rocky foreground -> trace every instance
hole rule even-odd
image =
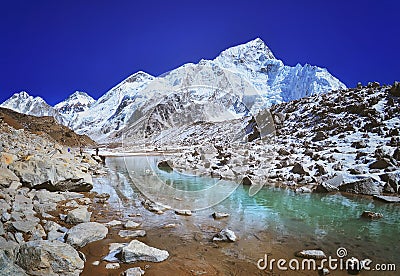
[[[182,171],[189,171],[196,174],[241,181],[245,184],[253,184],[259,187],[266,185],[275,185],[293,188],[298,192],[331,192],[338,191],[376,196],[377,199],[392,202],[399,202],[400,168],[400,83],[389,86],[381,86],[377,83],[371,83],[367,86],[331,92],[273,106],[269,111],[274,123],[270,123],[275,130],[260,139],[260,133],[256,127],[262,128],[263,119],[257,116],[245,122],[233,121],[222,126],[204,127],[195,126],[201,131],[193,130],[191,134],[186,136],[173,133],[177,139],[184,137],[179,143],[186,146],[181,154],[169,160],[167,166]],[[243,126],[254,128],[247,136],[248,143],[230,141]],[[200,143],[200,137],[208,132],[213,133],[213,139],[209,143],[205,142]],[[393,195],[396,197],[388,197],[384,195]]]
[[[90,192],[93,186],[91,176],[106,173],[102,169],[102,161],[100,157],[81,152],[77,149],[70,149],[61,145],[46,135],[41,136],[21,129],[17,130],[0,120],[0,211],[0,275],[79,275],[84,269],[86,258],[80,249],[90,243],[105,238],[113,224],[104,224],[93,221],[94,204],[104,204],[110,195]],[[131,263],[141,259],[155,262],[165,260],[168,256],[168,252],[150,247],[138,241],[134,240],[118,247],[121,252],[121,262]],[[145,235],[144,230],[130,230],[138,227],[132,222],[126,222],[126,230],[119,235],[132,238]],[[126,271],[125,275],[142,275],[143,271],[139,268],[131,268]],[[107,268],[111,269],[119,263],[110,263]]]

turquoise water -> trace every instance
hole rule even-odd
[[[226,181],[222,183],[218,179],[162,171],[157,168],[156,163],[164,157],[156,156],[152,157],[136,156],[138,157],[112,158],[107,158],[107,166],[120,175],[116,181],[120,186],[119,193],[129,198],[134,198],[145,189],[144,194],[154,193],[157,201],[163,205],[184,207],[195,211],[192,220],[196,223],[206,223],[209,219],[209,214],[215,211],[224,212],[231,214],[227,225],[240,234],[267,231],[271,233],[275,233],[277,238],[291,239],[307,247],[320,247],[334,255],[338,247],[345,247],[351,255],[361,258],[369,258],[376,262],[394,263],[400,266],[400,205],[383,203],[370,198],[350,195],[334,194],[297,194],[290,190],[268,187],[262,188],[255,196],[249,196],[248,187],[232,182]],[[361,213],[365,210],[383,213],[384,218],[372,221],[360,218]],[[222,198],[217,190],[208,190],[219,185],[224,194],[229,191],[228,187],[237,188],[221,202],[214,204],[216,198]],[[195,197],[190,194],[187,199],[185,191],[196,191]],[[208,206],[208,208],[196,208],[200,206]],[[123,186],[122,181],[126,182]]]

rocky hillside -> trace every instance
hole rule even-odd
[[[36,134],[49,136],[60,144],[72,147],[87,146],[91,146],[97,144],[91,139],[85,135],[79,135],[67,127],[58,123],[54,118],[49,116],[39,117],[28,115],[18,113],[9,109],[4,108],[0,108],[0,119],[9,125],[16,129],[22,129]]]
[[[397,82],[391,86],[381,86],[377,83],[372,83],[367,86],[331,92],[273,106],[269,111],[274,121],[275,132],[249,143],[222,143],[230,132],[220,132],[208,139],[214,141],[210,144],[196,144],[185,151],[181,156],[171,161],[176,168],[186,169],[201,174],[212,175],[230,179],[246,179],[245,183],[272,184],[281,184],[300,189],[299,191],[332,191],[336,190],[373,195],[399,193],[400,169],[400,86]],[[263,122],[256,117],[254,127]],[[191,134],[191,142],[195,141],[196,132]],[[231,127],[240,125],[231,121]]]

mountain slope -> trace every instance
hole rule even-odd
[[[14,111],[9,109],[4,108],[0,108],[0,120],[6,123],[12,127],[16,129],[23,129],[38,135],[49,136],[60,144],[72,147],[77,146],[86,146],[95,145],[96,143],[86,135],[79,135],[67,127],[56,122],[54,118],[50,116],[46,116],[40,117],[23,114]]]

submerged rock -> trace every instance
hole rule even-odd
[[[362,218],[373,219],[378,219],[383,218],[383,214],[370,211],[363,211],[363,213],[361,215]]]
[[[175,213],[179,215],[190,216],[192,215],[192,212],[189,210],[175,210]]]
[[[105,238],[108,233],[108,228],[100,223],[94,222],[85,222],[87,223],[82,223],[75,226],[68,230],[66,237],[66,243],[70,244],[70,245],[78,247],[82,247],[91,242],[99,240]]]
[[[389,203],[400,203],[400,197],[394,196],[386,196],[380,195],[376,195],[372,198],[379,200]]]
[[[163,160],[159,162],[158,161],[157,167],[162,170],[169,172],[172,172],[173,170],[172,166],[170,165],[171,161],[167,160]]]
[[[78,252],[70,245],[59,241],[31,241],[22,245],[19,252],[20,253],[17,260],[17,264],[27,271],[29,274],[36,275],[79,275],[82,271],[84,267],[84,261],[79,256]]]
[[[224,229],[223,229],[217,234],[213,237],[213,241],[223,241],[234,242],[238,239],[237,238],[235,234],[232,230],[226,228]]]
[[[165,250],[161,250],[147,245],[137,240],[133,240],[126,246],[122,248],[122,261],[126,263],[131,263],[139,261],[160,262],[165,260],[169,257],[169,253]]]

